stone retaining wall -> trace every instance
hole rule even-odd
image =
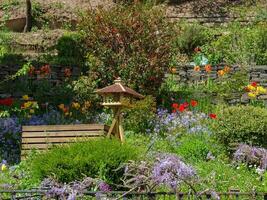
[[[196,82],[200,82],[206,80],[208,76],[212,79],[217,79],[218,77],[217,71],[223,69],[225,65],[212,66],[212,70],[208,75],[205,71],[202,66],[202,70],[198,72],[194,71],[194,66],[189,64],[187,65],[179,66],[172,71],[172,73],[177,82],[177,83],[181,83],[192,84]],[[255,81],[264,87],[267,87],[267,65],[265,66],[253,66],[248,69],[248,77],[251,82]],[[81,71],[79,67],[68,67],[55,65],[51,66],[52,70],[50,77],[50,81],[56,84],[60,83],[64,78],[64,68],[71,68],[72,76],[77,77]],[[6,66],[0,65],[0,80],[4,80],[5,77],[9,75],[15,74],[19,67],[17,66]],[[0,86],[0,96],[15,95],[16,94],[12,94],[12,91],[3,91]],[[231,66],[231,70],[229,74],[233,74],[241,69],[237,66]],[[267,100],[267,94],[259,96],[259,99]],[[170,73],[166,73],[166,76],[170,75]],[[238,102],[237,98],[234,102]]]
[[[207,73],[202,66],[199,72],[194,71],[194,65],[192,65],[188,64],[188,65],[179,66],[179,67],[172,69],[172,75],[177,82],[182,83],[189,84],[193,84],[197,82],[205,81],[208,77],[213,80],[215,80],[219,78],[218,71],[223,69],[225,65],[213,66],[211,72]],[[248,68],[248,79],[252,82],[256,82],[262,86],[266,88],[267,88],[267,65],[263,65],[265,66],[252,66]],[[241,102],[245,103],[249,101],[248,100],[247,94],[244,94],[241,98],[237,96],[236,98],[231,100],[230,103],[236,103]],[[236,66],[230,66],[231,70],[229,73],[230,77],[233,73],[240,71],[240,67]],[[267,94],[262,95],[258,96],[258,99],[265,100],[267,104]],[[170,76],[169,72],[166,76]]]

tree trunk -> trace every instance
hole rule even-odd
[[[24,32],[30,32],[32,27],[32,13],[31,0],[26,0],[26,24],[24,28]]]

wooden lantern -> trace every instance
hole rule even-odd
[[[129,99],[131,103],[131,101],[135,98],[136,99],[140,99],[144,98],[143,96],[130,88],[125,86],[122,82],[120,78],[119,78],[114,81],[114,84],[98,90],[95,92],[103,97],[103,102],[101,105],[109,107],[113,110],[113,114],[114,114],[112,123],[108,132],[107,136],[110,137],[112,133],[113,135],[114,133],[115,137],[119,138],[121,142],[124,142],[124,134],[122,124],[122,118],[121,111],[123,107],[127,107],[130,105],[124,102],[125,99]]]

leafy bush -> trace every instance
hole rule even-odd
[[[81,35],[72,33],[70,35],[70,33],[62,36],[57,42],[56,49],[58,52],[58,54],[56,60],[57,63],[63,65],[67,66],[72,65],[82,65],[84,61],[84,57],[83,59],[84,54],[82,44],[82,40]]]
[[[198,161],[210,159],[207,157],[209,153],[210,156],[215,156],[215,158],[221,154],[223,154],[223,150],[222,146],[221,146],[215,142],[206,134],[187,134],[180,139],[179,138],[178,144],[175,148],[175,153],[183,157],[184,159],[192,161]]]
[[[100,178],[110,183],[120,184],[119,183],[124,169],[116,170],[120,165],[130,160],[136,160],[141,154],[141,150],[135,147],[125,144],[122,145],[119,141],[107,139],[99,139],[80,143],[75,143],[67,146],[57,147],[49,151],[39,155],[32,161],[31,165],[34,178],[41,179],[52,176],[61,182],[70,182],[76,180],[81,180],[85,176],[89,176],[93,178]]]
[[[214,121],[212,125],[213,131],[216,138],[225,145],[227,146],[231,143],[239,142],[246,143],[251,143],[256,146],[258,145],[260,146],[267,147],[267,143],[266,139],[267,135],[267,110],[264,108],[249,106],[232,106],[221,110],[218,114],[218,119]]]
[[[151,124],[150,123],[155,117],[156,108],[156,104],[155,100],[152,96],[148,96],[143,100],[139,101],[134,104],[133,103],[133,108],[130,109],[125,111],[125,130],[129,131],[133,131],[135,133],[145,133],[147,129],[151,128]]]
[[[137,4],[129,6],[117,6],[107,10],[102,9],[88,13],[80,23],[80,28],[85,37],[86,46],[88,50],[87,61],[89,71],[95,80],[99,80],[98,87],[103,87],[113,82],[114,78],[119,76],[124,80],[126,84],[142,93],[151,94],[155,94],[162,81],[170,59],[172,31],[172,26],[164,17],[164,13],[157,8],[152,8],[149,6],[141,4]]]
[[[175,43],[175,44],[181,52],[190,55],[193,53],[195,48],[203,45],[209,41],[211,36],[212,36],[212,30],[200,25],[196,24],[194,24],[182,23],[180,26],[180,32],[176,38]]]

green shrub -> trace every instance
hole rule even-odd
[[[181,52],[190,55],[194,52],[194,48],[198,47],[203,45],[209,41],[211,36],[212,36],[212,30],[200,25],[196,24],[194,24],[182,23],[180,26],[180,32],[176,38],[175,43],[175,44],[178,48],[180,51]]]
[[[84,57],[83,59],[84,53],[84,52],[82,44],[82,40],[81,35],[80,35],[76,33],[70,33],[63,35],[57,42],[56,49],[58,52],[58,54],[56,58],[56,62],[59,64],[67,66],[74,65],[79,65],[81,66],[84,62]]]
[[[122,164],[128,161],[137,159],[142,154],[139,148],[125,144],[121,144],[118,140],[102,139],[98,139],[80,143],[75,143],[67,146],[57,147],[45,153],[40,154],[32,161],[31,165],[33,176],[33,178],[42,179],[51,175],[61,182],[69,182],[82,179],[85,176],[101,178],[109,183],[119,184],[123,171],[123,169],[119,170],[115,170]]]
[[[219,111],[217,120],[213,120],[212,127],[214,135],[220,142],[227,146],[231,143],[240,142],[246,143],[250,143],[256,146],[258,145],[262,146],[266,148],[267,146],[267,139],[266,141],[267,135],[267,109],[258,107],[248,106],[233,106],[226,108]]]
[[[211,139],[209,135],[203,134],[187,134],[177,141],[179,142],[178,146],[175,149],[175,153],[187,160],[192,161],[197,161],[206,160],[209,152],[215,157],[222,156],[223,152],[223,147]]]
[[[144,99],[136,102],[131,109],[129,109],[125,110],[125,130],[129,131],[133,131],[135,133],[145,133],[147,129],[151,128],[150,122],[154,119],[156,110],[156,104],[155,100],[152,96],[148,96]]]
[[[172,26],[164,16],[164,12],[158,8],[153,7],[138,3],[130,6],[117,6],[107,10],[102,9],[88,13],[80,23],[80,28],[85,37],[86,46],[88,50],[87,61],[89,72],[92,73],[95,80],[99,80],[98,85],[99,89],[112,83],[115,77],[119,76],[124,80],[127,85],[145,94],[155,94],[159,87],[166,72],[171,54],[171,40],[173,31]]]

